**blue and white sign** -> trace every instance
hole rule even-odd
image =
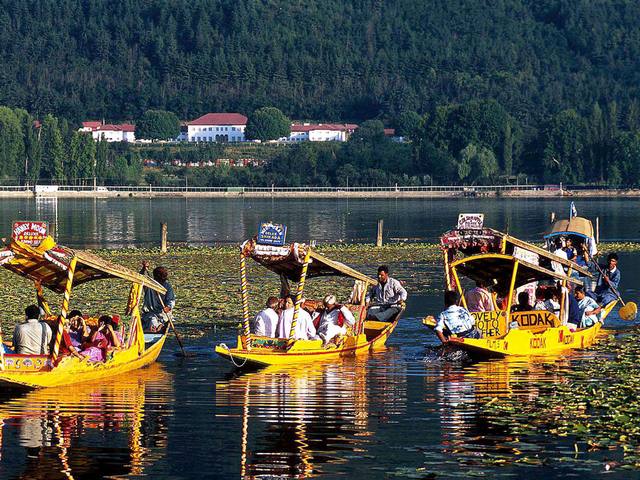
[[[275,224],[271,222],[264,222],[260,224],[257,242],[259,244],[277,246],[282,246],[285,244],[287,228],[284,224]]]

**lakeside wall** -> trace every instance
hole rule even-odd
[[[595,189],[569,186],[565,188],[542,186],[487,186],[465,187],[458,186],[378,187],[369,188],[359,187],[340,188],[326,187],[150,187],[128,186],[90,187],[62,186],[28,186],[0,187],[0,197],[15,198],[47,197],[52,198],[139,198],[167,197],[190,198],[365,198],[441,198],[464,197],[511,197],[528,198],[565,196],[580,197],[640,197],[640,189]]]

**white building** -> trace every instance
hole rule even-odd
[[[93,140],[103,140],[109,142],[135,142],[135,126],[131,124],[103,124],[98,121],[88,121],[82,123],[82,127],[78,130],[81,132],[91,132]]]
[[[241,142],[245,141],[245,130],[247,123],[247,117],[238,113],[208,113],[192,121],[187,123],[187,141],[192,142]]]
[[[342,142],[346,141],[353,132],[358,126],[354,124],[311,124],[305,123],[303,124],[292,124],[291,131],[288,141],[294,142],[309,141],[338,141]]]

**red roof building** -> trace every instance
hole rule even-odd
[[[245,137],[244,133],[248,121],[247,117],[239,113],[209,113],[187,123],[187,141],[194,142],[219,142],[217,143],[240,142],[245,141]]]

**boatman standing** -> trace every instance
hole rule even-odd
[[[383,265],[378,268],[378,284],[370,289],[366,296],[366,303],[368,307],[367,315],[367,319],[382,321],[389,321],[403,308],[407,298],[407,292],[399,281],[389,276],[389,269],[387,265]]]
[[[475,319],[465,308],[457,305],[458,299],[458,294],[454,291],[447,290],[444,294],[444,298],[445,310],[438,316],[435,328],[436,334],[443,344],[447,343],[453,335],[459,338],[481,338],[481,334],[477,329],[475,325]]]
[[[166,289],[166,293],[163,295],[150,288],[144,288],[144,298],[141,318],[144,332],[159,333],[163,331],[166,321],[165,316],[171,313],[175,305],[176,299],[174,291],[171,285],[168,281],[168,271],[165,267],[159,266],[153,270],[153,278]],[[140,273],[145,275],[148,271],[149,265],[149,261],[143,261]]]

